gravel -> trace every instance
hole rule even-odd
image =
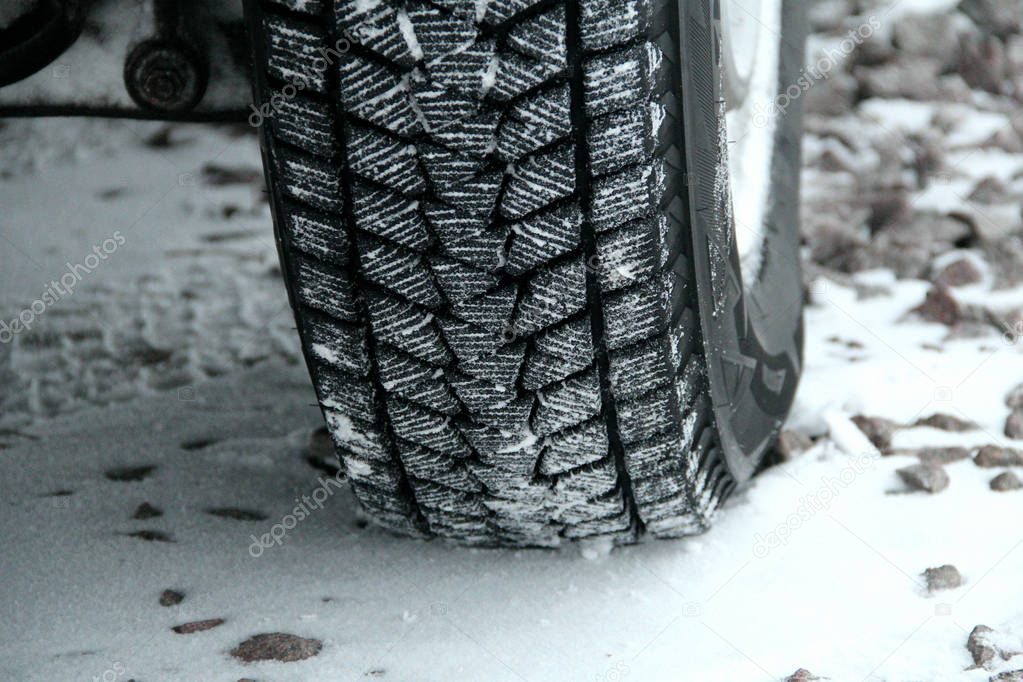
[[[998,475],[990,481],[990,486],[993,491],[1000,492],[1005,492],[1017,490],[1023,488],[1023,483],[1015,473],[1011,471],[1007,471]]]
[[[940,492],[947,488],[949,484],[949,477],[940,465],[932,463],[921,463],[898,469],[896,472],[908,486],[915,490],[924,491],[932,494]]]
[[[318,654],[322,647],[322,642],[316,639],[304,638],[291,634],[277,632],[258,634],[244,641],[230,652],[232,656],[246,662],[273,660],[283,662],[292,662],[306,659]]]
[[[1010,448],[993,445],[985,445],[979,449],[977,453],[974,457],[974,463],[978,466],[986,468],[1001,468],[1013,466],[1023,466],[1023,452]]]

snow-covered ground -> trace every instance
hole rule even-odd
[[[968,60],[979,20],[958,12],[918,17],[911,12],[953,5],[906,0],[883,10],[864,63],[844,64],[810,91],[805,178],[808,285],[806,368],[786,442],[806,441],[728,502],[711,532],[697,538],[618,549],[576,545],[560,551],[469,550],[393,537],[363,521],[349,492],[336,483],[316,432],[320,423],[279,278],[252,131],[224,127],[97,121],[11,121],[0,129],[0,321],[32,326],[0,344],[0,680],[562,680],[784,680],[800,667],[832,680],[982,680],[1023,666],[1023,490],[991,491],[991,479],[1023,466],[978,466],[971,458],[981,446],[1023,447],[1006,398],[1023,377],[1023,295],[1019,215],[1023,144],[1015,100],[1023,53],[1018,36],[1004,38],[1005,91],[987,92]],[[253,635],[275,631],[321,641],[322,649],[300,662],[246,662],[230,652]],[[896,471],[917,463],[922,456],[945,459],[948,486],[933,493],[916,491]],[[839,21],[842,2],[815,13],[815,50],[835,45],[870,14]],[[951,44],[960,45],[960,64],[941,66],[940,88],[922,93],[918,76]],[[949,564],[942,576],[946,589],[929,589],[923,571]],[[968,638],[978,624],[995,629],[969,650]],[[896,38],[903,52],[885,56],[886,42]]]

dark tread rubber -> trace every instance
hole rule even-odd
[[[355,495],[376,521],[399,532],[485,545],[555,546],[565,539],[606,537],[618,542],[701,532],[731,484],[717,450],[689,266],[678,92],[677,7],[672,0],[407,0],[311,2],[253,0],[265,38],[259,51],[263,100],[283,97],[263,131],[281,246],[301,334],[321,405]],[[351,41],[347,54],[333,53],[340,41]],[[300,92],[286,98],[289,83]]]

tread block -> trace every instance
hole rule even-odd
[[[645,103],[648,96],[644,83],[646,71],[646,51],[640,47],[630,47],[602,55],[589,60],[584,66],[585,105],[588,115],[592,118]]]
[[[364,381],[362,377],[352,375],[322,366],[316,369],[316,377],[321,404],[327,409],[335,410],[352,418],[367,422],[374,422],[377,418],[376,407],[372,385]]]
[[[572,129],[570,105],[570,88],[566,83],[538,93],[514,103],[510,108],[506,119],[501,125],[499,132],[496,153],[502,158],[509,161],[515,161],[542,147],[568,136]]]
[[[634,343],[659,335],[667,329],[669,314],[666,297],[660,287],[660,281],[636,285],[608,296],[604,299],[605,305],[605,342],[610,351],[618,350]]]
[[[434,324],[434,315],[409,303],[373,290],[367,290],[365,294],[372,332],[378,339],[433,365],[446,365],[452,357],[446,346],[440,333]]]
[[[502,115],[500,110],[484,107],[481,113],[464,119],[449,123],[442,128],[430,130],[431,137],[436,141],[451,149],[462,153],[481,158],[485,157],[496,144],[495,140]]]
[[[568,359],[561,358],[535,350],[529,355],[523,373],[523,386],[526,390],[535,391],[554,383],[559,382],[593,364],[593,357],[583,355]]]
[[[392,3],[366,3],[359,0],[341,0],[334,3],[338,33],[344,35],[354,43],[361,45],[391,61],[403,66],[410,66],[416,61],[416,55],[401,29],[401,23],[409,21],[403,10],[396,9]]]
[[[422,128],[415,109],[410,100],[410,93],[406,79],[400,78],[384,66],[371,62],[356,54],[348,53],[340,63],[339,97],[342,108],[351,115],[385,128],[398,135],[407,136],[420,132]]]
[[[413,72],[409,80],[409,86],[415,110],[421,114],[421,127],[432,134],[451,128],[457,128],[461,122],[479,113],[482,105],[476,98],[446,88],[439,84]]]
[[[480,295],[497,286],[499,281],[497,277],[487,272],[473,268],[461,262],[434,255],[430,260],[432,271],[445,296],[449,301],[456,302],[465,301]]]
[[[559,199],[570,196],[575,190],[575,170],[574,147],[570,145],[564,145],[554,150],[530,157],[517,166],[501,201],[501,213],[508,218],[517,219],[534,212]]]
[[[310,90],[323,94],[328,91],[328,82],[321,52],[330,47],[326,31],[311,21],[268,15],[264,19],[264,34],[266,38],[267,71],[271,76],[302,90]]]
[[[557,66],[564,67],[567,63],[566,34],[566,12],[563,4],[558,4],[554,8],[518,24],[508,33],[507,42],[510,47],[537,60]]]
[[[430,269],[423,258],[414,251],[363,235],[358,235],[357,242],[360,254],[360,269],[365,279],[390,290],[417,304],[427,307],[437,307],[442,301],[439,291],[434,283]]]
[[[359,318],[354,289],[354,283],[348,271],[335,268],[310,258],[296,258],[295,276],[298,299],[303,304],[344,321],[357,322]]]
[[[308,345],[310,351],[318,361],[363,377],[367,376],[370,369],[369,351],[366,342],[364,328],[360,325],[344,324],[311,316],[306,322],[306,329],[309,335]]]
[[[505,271],[513,275],[521,275],[542,265],[553,259],[580,248],[582,216],[578,206],[574,204],[533,216],[511,226],[513,235]]]
[[[472,450],[452,426],[449,417],[431,411],[401,398],[388,396],[387,407],[395,434],[399,438],[419,444],[446,456],[464,458],[472,455]]]
[[[460,364],[474,361],[481,357],[492,356],[503,342],[499,333],[472,325],[450,317],[439,317],[438,321],[448,345],[457,357]]]
[[[657,198],[663,194],[664,175],[656,164],[641,164],[633,166],[596,180],[593,184],[593,200],[591,206],[591,218],[596,230],[600,232],[639,218],[654,215],[658,208]]]
[[[362,422],[334,409],[324,408],[324,413],[328,429],[336,446],[340,449],[350,451],[362,459],[369,459],[387,462],[391,461],[390,444],[382,429],[378,428],[376,424],[371,422]]]
[[[405,354],[388,347],[378,349],[377,358],[381,382],[385,391],[398,395],[443,414],[452,415],[459,413],[461,408],[455,396],[444,379],[442,371]]]
[[[486,2],[468,2],[464,4],[476,7],[477,21],[489,24],[500,24],[508,21],[544,0],[490,0]],[[479,16],[482,8],[483,14]]]
[[[286,91],[276,90],[267,102],[270,106],[268,119],[273,127],[274,133],[283,140],[309,153],[324,157],[333,157],[336,152],[337,140],[334,130],[334,122],[333,113],[327,103],[318,101],[300,94],[289,95]]]
[[[435,188],[440,189],[452,188],[465,181],[471,180],[483,167],[484,161],[477,157],[451,151],[437,145],[425,144],[419,144],[418,149],[420,157]]]
[[[277,158],[281,186],[286,194],[311,206],[339,214],[343,208],[340,172],[336,166],[316,157],[289,149],[283,148],[278,150]]]
[[[482,175],[478,177],[449,186],[435,188],[436,194],[439,198],[463,211],[479,216],[490,216],[493,210],[504,179],[503,173],[499,171],[493,171]]]
[[[486,329],[503,330],[511,319],[517,296],[517,289],[512,283],[491,292],[455,302],[451,307],[451,312],[461,320],[480,326]]]
[[[352,184],[352,200],[355,223],[359,229],[419,251],[425,250],[431,240],[418,208],[419,204],[396,193],[385,189],[375,189],[366,183],[355,180]]]
[[[636,397],[654,388],[669,384],[673,377],[673,369],[669,364],[668,340],[664,338],[656,338],[625,350],[609,353],[609,374],[610,382],[616,398],[620,400]]]
[[[484,487],[475,479],[462,461],[453,459],[407,441],[399,440],[398,446],[405,469],[412,478],[438,483],[452,489],[464,492],[481,492]]]
[[[602,50],[625,43],[646,31],[649,26],[651,10],[651,0],[588,0],[581,4],[580,30],[584,48],[589,51]]]
[[[287,202],[282,213],[291,243],[299,250],[316,258],[342,266],[348,263],[350,255],[350,244],[341,216],[308,209],[302,205],[292,202]]]
[[[586,305],[586,270],[581,257],[539,272],[529,282],[527,291],[519,303],[513,329],[519,334],[528,334],[551,326],[584,309]]]
[[[538,469],[539,473],[544,476],[554,476],[578,467],[598,461],[606,457],[609,451],[609,446],[605,423],[599,419],[592,419],[580,425],[545,438]]]
[[[479,356],[470,361],[460,363],[460,369],[468,375],[478,379],[486,379],[502,385],[514,385],[519,375],[519,371],[524,359],[526,346],[523,342],[512,345],[505,345],[492,354]]]
[[[368,179],[404,194],[414,194],[423,190],[425,183],[418,162],[416,146],[404,143],[397,138],[383,134],[376,130],[349,124],[346,131],[346,150],[350,168],[356,173]]]
[[[654,140],[651,134],[649,120],[650,112],[648,107],[635,106],[630,108],[600,117],[591,122],[587,135],[592,172],[596,176],[603,176],[631,165],[649,160],[652,156]]]
[[[598,377],[596,370],[591,370],[581,375],[570,378],[562,383],[543,390],[538,395],[539,405],[532,420],[533,432],[540,436],[547,436],[580,424],[601,412],[601,397]]]
[[[450,258],[461,262],[475,269],[490,272],[494,272],[500,269],[507,259],[505,248],[510,230],[509,226],[500,226],[496,228],[482,232],[476,236],[453,243],[441,243],[441,251]]]
[[[636,399],[620,401],[618,407],[620,436],[623,443],[632,443],[649,439],[657,434],[671,431],[676,426],[673,402],[671,395],[663,391],[655,391]]]
[[[478,40],[459,49],[438,57],[429,61],[426,66],[431,78],[443,86],[476,98],[480,97],[485,91],[486,85],[493,80],[493,74],[496,70],[495,43],[491,40]]]
[[[500,101],[509,101],[543,84],[560,70],[558,67],[523,56],[515,52],[505,50],[498,53],[498,65],[495,82],[489,91],[489,95]]]
[[[598,273],[602,291],[607,292],[625,288],[637,283],[650,279],[658,269],[659,241],[659,226],[657,220],[648,220],[624,226],[616,230],[599,235],[597,239]]]
[[[594,352],[590,322],[589,317],[575,320],[550,328],[538,337],[536,344],[537,350],[569,361],[581,357],[592,359]]]

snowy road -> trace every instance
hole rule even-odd
[[[845,69],[810,91],[805,180],[811,306],[807,309],[806,371],[789,428],[814,442],[732,498],[709,533],[697,538],[614,550],[588,546],[552,551],[474,551],[392,537],[364,522],[311,437],[320,424],[277,270],[254,135],[234,128],[97,121],[12,121],[0,129],[0,321],[31,326],[0,342],[0,678],[7,680],[531,680],[784,680],[800,667],[832,680],[982,680],[1023,667],[1023,490],[992,491],[991,481],[1007,470],[1023,477],[1023,459],[984,446],[1023,449],[1006,398],[1023,377],[1019,220],[1023,143],[1012,97],[979,91],[965,63],[958,83],[943,74],[937,92],[918,92],[914,76]],[[248,662],[230,652],[251,636],[273,631],[321,641],[322,649],[303,661]],[[947,488],[917,492],[896,472],[925,458],[946,461]],[[922,52],[932,48],[907,34],[909,2],[879,24]],[[817,47],[836,44],[846,29],[817,15]],[[948,564],[958,569],[944,585],[930,585],[922,572]],[[967,639],[978,624],[995,630],[970,651]],[[971,24],[957,13],[948,22],[966,32]]]

